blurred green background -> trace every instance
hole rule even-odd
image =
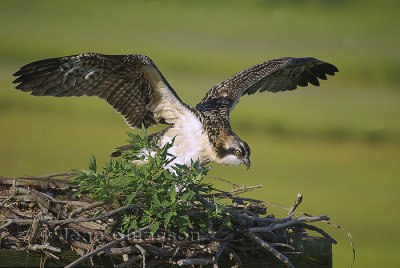
[[[37,98],[13,90],[12,75],[20,66],[35,60],[90,51],[111,54],[141,53],[150,56],[184,101],[194,106],[213,85],[246,68],[269,59],[287,56],[303,57],[312,56],[335,64],[341,70],[336,76],[322,82],[320,87],[301,88],[296,91],[243,97],[232,113],[232,125],[237,134],[252,147],[252,167],[248,172],[243,165],[238,167],[214,166],[210,175],[226,178],[238,184],[264,184],[263,189],[249,193],[248,196],[290,206],[299,192],[304,193],[304,201],[299,210],[317,215],[328,214],[334,223],[344,226],[352,232],[357,252],[356,267],[400,267],[398,227],[400,223],[399,203],[400,149],[400,66],[399,1],[378,1],[266,1],[182,1],[11,1],[1,0],[0,8],[0,176],[36,175],[87,167],[89,156],[94,153],[100,163],[106,162],[113,148],[125,144],[127,127],[121,117],[103,101],[93,98]],[[352,253],[346,234],[324,224],[324,229],[340,242],[334,246],[334,267],[349,267],[352,261]],[[283,211],[271,209],[270,212],[280,215]]]

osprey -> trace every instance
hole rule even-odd
[[[250,168],[250,149],[247,143],[243,141],[232,131],[230,123],[230,113],[242,95],[249,95],[263,91],[276,92],[296,89],[298,85],[305,87],[310,83],[316,86],[320,85],[318,79],[327,80],[327,75],[333,75],[339,70],[333,65],[314,58],[296,58],[288,57],[266,61],[242,71],[225,81],[211,88],[196,106],[192,107],[182,101],[149,57],[137,54],[127,55],[105,55],[97,53],[81,53],[83,54],[40,60],[23,66],[13,76],[20,76],[13,82],[18,84],[15,88],[35,96],[47,96],[64,97],[85,95],[98,97],[105,100],[124,117],[127,124],[133,128],[149,127],[161,123],[170,125],[165,129],[150,136],[157,136],[159,145],[163,145],[175,138],[174,144],[168,151],[177,157],[168,165],[181,164],[190,165],[191,161],[199,160],[202,165],[212,162],[225,165],[238,165],[243,163]],[[130,146],[123,146],[111,156],[117,156]]]

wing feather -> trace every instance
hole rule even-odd
[[[154,125],[161,121],[173,124],[175,119],[179,117],[173,113],[178,113],[184,109],[191,109],[188,105],[184,104],[149,57],[137,54],[127,55],[105,55],[97,53],[82,53],[82,54],[36,61],[22,67],[14,75],[19,77],[13,82],[18,84],[16,88],[25,92],[31,92],[31,95],[63,97],[88,95],[86,96],[96,96],[105,100],[119,112],[131,127],[141,128],[142,123],[146,126]]]
[[[335,66],[329,63],[312,58],[296,58],[286,57],[284,58],[270,60],[251,67],[237,74],[225,81],[213,87],[195,108],[200,111],[209,111],[212,103],[215,103],[214,99],[224,99],[225,104],[218,107],[212,106],[217,113],[221,110],[227,109],[232,110],[240,97],[246,94],[250,95],[256,93],[257,91],[262,92],[267,91],[272,92],[276,92],[296,89],[298,85],[304,87],[309,83],[319,87],[319,79],[326,80],[328,75],[334,75],[338,70]]]

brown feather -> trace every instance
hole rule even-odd
[[[188,105],[184,104],[148,56],[135,54],[131,55],[104,55],[96,53],[84,53],[77,55],[41,60],[26,65],[13,75],[18,76],[14,83],[18,83],[16,88],[36,96],[54,96],[59,97],[80,96],[85,95],[98,97],[104,99],[120,113],[131,127],[140,128],[143,123],[146,127],[156,124],[161,121],[173,123],[173,117],[165,118],[166,110],[161,106],[156,112],[150,107],[159,107],[162,101],[169,103],[168,111],[172,110],[176,112],[181,108],[191,109]]]

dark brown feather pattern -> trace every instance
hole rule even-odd
[[[185,106],[154,64],[151,59],[143,55],[104,55],[96,53],[85,53],[77,55],[41,60],[26,65],[13,75],[19,76],[13,83],[19,83],[16,88],[36,96],[53,96],[58,97],[67,96],[97,96],[105,100],[122,114],[128,124],[133,127],[140,128],[142,124],[149,126],[157,124],[161,120],[167,122],[172,120],[163,117],[162,110],[156,115],[152,107],[156,107],[164,98],[172,98],[167,101],[173,105],[181,105]],[[162,94],[160,87],[166,89]]]
[[[258,91],[261,92],[267,91],[274,92],[296,89],[298,85],[305,87],[309,83],[318,87],[319,83],[318,78],[326,81],[326,74],[333,75],[339,70],[333,65],[313,58],[297,58],[285,57],[285,58],[270,60],[251,67],[237,74],[225,81],[211,88],[202,101],[196,107],[199,111],[207,110],[210,102],[217,98],[222,98],[226,100],[231,111],[241,96],[247,94],[253,94]],[[225,106],[220,108],[225,110]]]

